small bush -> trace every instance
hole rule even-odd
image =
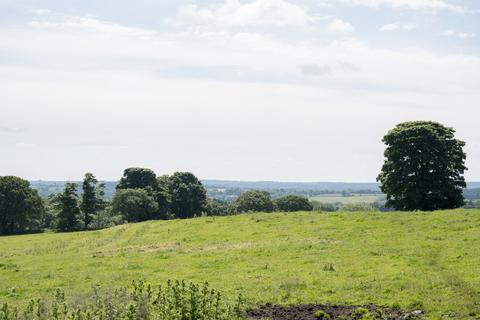
[[[225,216],[230,214],[231,212],[230,206],[227,202],[215,199],[209,199],[211,198],[207,199],[206,205],[204,211],[205,215],[210,216]]]
[[[112,201],[112,211],[113,215],[119,215],[129,222],[139,222],[148,220],[159,219],[158,211],[159,207],[153,196],[147,191],[143,189],[119,189],[116,193]]]
[[[271,212],[275,209],[272,201],[271,196],[267,191],[257,190],[251,190],[242,193],[235,201],[232,205],[232,210],[237,213],[252,212]]]
[[[153,320],[157,319],[168,320],[182,320],[186,319],[205,320],[229,320],[242,319],[242,300],[240,295],[235,302],[225,300],[221,293],[209,287],[207,283],[201,285],[177,281],[168,281],[165,286],[154,287],[141,281],[134,281],[130,287],[116,289],[112,292],[102,291],[98,288],[95,288],[91,298],[77,305],[69,304],[66,300],[62,289],[57,289],[53,298],[49,303],[43,299],[31,300],[29,304],[22,309],[4,304],[0,306],[0,320],[56,320],[60,319],[81,320]]]
[[[286,212],[308,211],[312,211],[314,206],[309,202],[308,198],[296,195],[287,195],[274,200],[274,208],[279,211]]]

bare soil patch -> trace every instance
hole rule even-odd
[[[283,306],[267,304],[261,305],[254,309],[247,311],[246,315],[247,319],[291,320],[313,320],[326,319],[333,320],[337,319],[348,320],[378,319],[387,320],[407,320],[422,319],[422,310],[413,310],[407,311],[395,308],[391,308],[379,306],[372,304],[364,306],[352,306],[320,305],[314,304]]]

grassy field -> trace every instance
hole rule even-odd
[[[92,285],[115,286],[129,283],[133,279],[142,279],[155,283],[168,279],[207,280],[214,287],[232,295],[242,292],[250,302],[299,303],[311,302],[348,304],[364,304],[371,303],[408,308],[424,308],[430,319],[474,319],[480,312],[480,210],[457,210],[431,213],[296,213],[248,214],[230,217],[202,218],[179,221],[159,221],[125,225],[101,231],[56,234],[52,233],[4,237],[0,237],[0,302],[20,303],[26,299],[50,292],[57,287],[63,287],[69,296],[81,295],[90,290]]]
[[[324,203],[329,203],[333,204],[338,203],[343,204],[366,203],[373,203],[378,200],[385,198],[381,195],[369,194],[358,194],[346,196],[342,196],[341,194],[324,194],[326,195],[321,195],[310,197],[310,200],[318,201]]]

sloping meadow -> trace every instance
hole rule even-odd
[[[91,299],[92,289],[98,286],[111,290],[131,285],[132,280],[155,284],[165,284],[169,278],[200,284],[207,282],[222,293],[226,309],[234,310],[239,296],[243,297],[242,308],[247,309],[270,303],[278,305],[306,305],[383,306],[394,309],[413,310],[425,310],[427,318],[475,319],[480,313],[480,275],[477,270],[480,263],[480,210],[455,210],[428,213],[289,213],[247,214],[229,217],[210,217],[169,221],[156,221],[119,226],[107,230],[70,233],[51,233],[4,237],[0,237],[0,304],[7,303],[11,306],[27,307],[31,298],[44,297],[47,302],[61,287],[70,305]]]

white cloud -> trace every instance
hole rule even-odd
[[[5,132],[9,133],[18,131],[18,129],[8,126],[2,125],[0,125],[0,132]]]
[[[44,15],[52,13],[50,10],[46,9],[35,9],[37,10],[33,10],[33,13],[37,15]]]
[[[468,9],[459,5],[452,4],[449,2],[442,0],[337,0],[347,4],[358,5],[376,8],[382,7],[386,6],[394,8],[405,8],[417,10],[422,10],[433,11],[444,10],[453,12],[458,13],[466,13],[470,11]]]
[[[480,59],[474,56],[462,55],[443,55],[418,49],[389,49],[377,47],[352,37],[332,39],[330,34],[321,39],[305,37],[282,39],[271,35],[250,32],[199,30],[183,30],[172,33],[162,33],[146,29],[133,28],[108,22],[92,17],[63,16],[55,19],[49,18],[36,21],[26,28],[0,29],[0,51],[32,58],[37,64],[52,68],[104,70],[113,68],[118,69],[146,71],[165,77],[215,79],[225,81],[252,81],[294,83],[322,81],[323,77],[311,77],[311,75],[329,74],[329,82],[320,84],[334,87],[365,88],[372,90],[420,90],[436,92],[442,90],[449,92],[467,91],[479,83],[478,73],[472,72],[480,67]],[[334,20],[332,31],[352,31],[353,27],[340,20]],[[417,79],[414,84],[410,79]]]
[[[194,4],[181,7],[178,11],[175,22],[180,24],[207,25],[238,26],[303,26],[317,19],[308,14],[306,8],[284,0],[256,0],[248,2],[242,2],[239,0],[225,0],[225,2],[219,6],[215,7],[200,7]]]
[[[300,70],[302,74],[310,76],[319,76],[330,75],[331,73],[331,68],[327,65],[306,64],[300,66]]]
[[[185,169],[207,178],[314,180],[373,180],[381,164],[383,146],[379,140],[388,128],[403,120],[426,119],[441,121],[458,128],[459,136],[469,141],[478,141],[477,119],[480,81],[480,57],[463,54],[446,54],[419,49],[388,49],[358,39],[323,33],[301,34],[297,37],[284,38],[266,33],[225,28],[187,28],[168,33],[116,24],[90,16],[47,15],[24,27],[0,28],[0,51],[17,57],[33,59],[34,64],[0,65],[0,97],[2,101],[2,123],[29,130],[21,131],[23,141],[39,146],[33,151],[16,148],[14,135],[5,135],[10,139],[0,139],[0,149],[16,157],[0,158],[0,166],[4,172],[22,170],[19,174],[29,177],[64,179],[70,175],[79,176],[90,169],[109,179],[116,179],[124,167],[144,164],[162,174]],[[126,146],[128,150],[113,148],[106,153],[101,146],[85,156],[85,145]],[[158,152],[158,148],[151,148],[160,137],[170,137],[163,142],[168,154]],[[477,175],[480,169],[473,164],[469,173]],[[470,117],[454,117],[460,111]],[[381,120],[372,122],[372,115]],[[282,160],[292,157],[291,163]],[[36,166],[30,164],[35,158]]]
[[[81,16],[75,16],[56,13],[49,11],[45,11],[41,16],[48,15],[45,19],[29,21],[28,26],[41,29],[53,29],[66,31],[70,32],[75,31],[87,32],[103,34],[112,34],[137,37],[148,37],[156,34],[156,32],[150,30],[128,27],[100,20],[99,18],[91,15]]]
[[[398,30],[405,31],[411,31],[416,29],[416,27],[414,24],[402,23],[394,22],[396,23],[387,24],[383,26],[378,30],[383,31],[400,31]]]
[[[354,27],[351,24],[340,19],[334,19],[334,20],[330,22],[327,26],[327,30],[330,32],[346,33],[350,33],[355,31]]]
[[[448,29],[450,30],[445,30],[445,31],[441,33],[441,35],[446,36],[452,37],[456,37],[462,39],[468,39],[475,38],[476,36],[476,34],[472,33],[459,32],[459,31],[452,29]]]

